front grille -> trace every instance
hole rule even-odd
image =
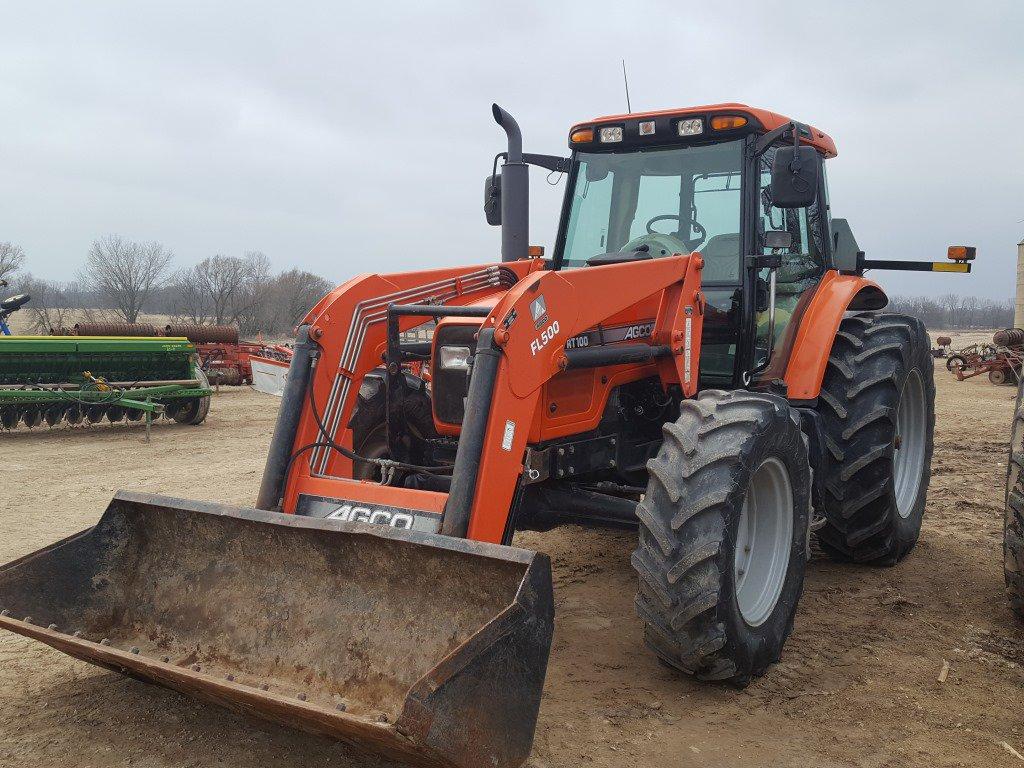
[[[435,341],[434,350],[435,357],[432,367],[432,399],[435,418],[440,422],[455,425],[461,425],[463,421],[466,397],[468,393],[469,376],[465,370],[442,370],[439,366],[439,350],[441,346],[466,346],[475,351],[476,341],[475,337],[479,329],[479,325],[466,325],[444,324],[437,329],[434,337]]]

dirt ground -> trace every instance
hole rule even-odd
[[[993,386],[982,377],[958,384],[939,363],[935,458],[923,534],[915,552],[895,569],[876,569],[833,565],[818,554],[811,563],[796,627],[779,665],[744,690],[697,684],[659,665],[642,645],[640,624],[633,610],[632,534],[567,529],[518,535],[516,544],[549,552],[555,565],[556,633],[531,763],[534,768],[670,766],[1022,766],[1024,749],[1024,626],[1015,622],[1004,599],[1001,569],[1001,499],[1014,389]],[[250,720],[76,661],[16,635],[0,636],[0,765],[30,768],[69,765],[86,767],[339,766],[358,768],[382,765],[349,753],[341,745]],[[255,494],[279,401],[246,389],[225,389],[215,398],[208,422],[201,427],[159,426],[147,445],[138,426],[97,427],[0,434],[0,562],[6,562],[94,523],[115,490],[125,488],[249,505]],[[945,659],[951,667],[945,684],[936,681]]]

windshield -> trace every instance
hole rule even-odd
[[[646,150],[626,153],[577,153],[579,166],[572,194],[561,268],[581,267],[596,255],[642,249],[657,257],[699,250],[705,259],[704,282],[738,281],[740,273],[741,175],[743,156],[743,140],[710,145]]]

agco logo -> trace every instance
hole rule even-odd
[[[406,529],[412,529],[414,517],[410,514],[384,509],[349,504],[345,504],[325,517],[332,519],[338,519],[346,521],[355,521]]]
[[[649,337],[653,331],[654,323],[646,323],[630,326],[626,331],[623,340],[628,340]]]

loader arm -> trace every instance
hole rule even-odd
[[[565,369],[657,360],[664,385],[679,384],[685,397],[696,392],[703,301],[700,291],[701,256],[692,255],[562,272],[544,270],[542,262],[517,262],[480,268],[358,278],[339,288],[307,317],[308,345],[298,345],[275,435],[257,506],[292,513],[338,516],[388,524],[397,517],[414,529],[495,543],[504,540],[542,385]],[[326,438],[351,449],[349,422],[364,376],[381,365],[387,345],[386,325],[389,314],[405,331],[426,321],[431,311],[450,315],[471,304],[485,309],[450,491],[423,490],[352,479],[350,460],[325,444]],[[565,341],[642,300],[661,295],[651,343],[619,346],[605,350],[565,350]],[[421,306],[426,317],[408,313],[409,305]]]
[[[701,256],[693,255],[565,272],[538,272],[521,281],[498,302],[483,323],[477,350],[477,364],[472,378],[451,490],[445,508],[441,533],[496,543],[504,539],[531,426],[538,407],[541,387],[560,372],[575,367],[605,366],[635,361],[638,355],[661,360],[663,384],[680,383],[685,397],[696,393],[702,311],[700,284]],[[565,341],[643,299],[662,293],[651,344],[609,349],[598,356],[564,348]]]

